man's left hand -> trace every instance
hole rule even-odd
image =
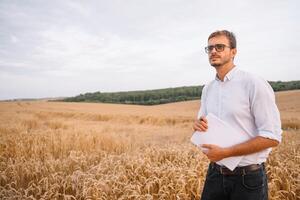
[[[216,145],[210,144],[204,144],[200,146],[207,149],[208,150],[204,150],[203,153],[207,156],[210,161],[215,162],[216,162],[223,159],[223,158],[230,157],[227,154],[227,152],[225,148],[222,148]]]

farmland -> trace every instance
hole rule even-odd
[[[192,125],[200,105],[198,101],[191,101],[152,106],[124,105],[93,103],[76,103],[33,101],[23,101],[19,102],[0,102],[0,199],[168,199],[199,199],[205,178],[206,170],[209,160],[189,142],[192,132]],[[282,143],[272,151],[267,163],[267,171],[269,179],[269,192],[271,200],[284,199],[293,200],[299,198],[300,190],[299,184],[300,164],[300,90],[276,92],[276,99],[281,113],[282,125],[284,130]]]

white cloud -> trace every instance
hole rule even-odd
[[[11,42],[13,43],[17,43],[19,41],[17,37],[13,35],[11,35]]]
[[[299,14],[296,8],[300,4],[296,1],[239,1],[235,0],[223,2],[217,1],[185,1],[181,0],[145,1],[132,0],[128,1],[114,0],[110,1],[94,1],[84,2],[76,1],[22,2],[18,1],[0,2],[0,24],[1,28],[0,39],[0,99],[22,97],[65,96],[74,95],[90,91],[112,91],[159,88],[198,84],[203,84],[213,78],[213,68],[208,64],[207,57],[203,50],[208,36],[212,31],[225,28],[235,32],[238,40],[238,55],[235,62],[242,68],[258,74],[269,80],[292,80],[299,79],[300,75],[298,69],[300,44],[296,39],[299,32]],[[7,81],[13,84],[7,85]]]

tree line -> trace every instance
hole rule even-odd
[[[154,105],[175,102],[191,100],[200,99],[203,87],[203,85],[198,86],[190,86],[170,88],[151,90],[134,91],[122,92],[116,92],[110,93],[106,92],[104,93],[98,92],[81,94],[77,96],[73,97],[69,97],[61,100],[67,102],[93,102],[112,103],[127,104],[150,105]],[[300,89],[300,81],[289,81],[285,82],[279,81],[269,81],[270,84],[275,92],[280,91]]]

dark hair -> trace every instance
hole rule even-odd
[[[209,35],[208,40],[214,37],[221,36],[225,36],[229,41],[230,48],[234,49],[235,47],[236,49],[236,39],[234,33],[226,30],[222,30],[220,31],[216,31],[210,34],[210,37]]]

